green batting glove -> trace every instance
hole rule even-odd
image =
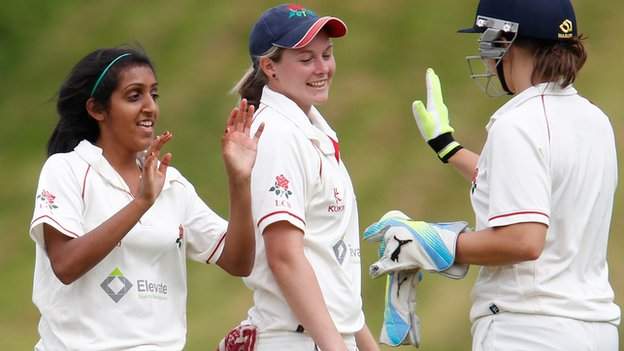
[[[442,162],[447,163],[449,158],[458,151],[463,148],[459,143],[455,141],[452,135],[454,129],[450,126],[448,116],[448,110],[444,103],[441,90],[441,86],[439,78],[431,68],[428,68],[426,72],[427,100],[427,107],[426,109],[422,101],[417,100],[412,103],[412,111],[420,132],[422,136],[436,153]]]

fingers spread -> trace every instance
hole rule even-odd
[[[239,106],[239,109],[234,126],[236,131],[242,131],[244,130],[245,120],[248,108],[248,104],[246,99],[242,99]]]
[[[240,111],[238,107],[234,107],[231,112],[226,124],[226,133],[228,133],[234,126],[237,115],[238,117],[239,111]]]
[[[164,145],[172,139],[173,135],[170,131],[166,131],[159,137],[153,151],[155,152],[156,156],[157,157],[158,157],[161,150]]]
[[[245,115],[244,122],[244,129],[243,131],[245,135],[249,135],[249,133],[253,119],[255,108],[253,105],[250,105]]]
[[[158,170],[160,173],[165,174],[168,167],[172,159],[172,154],[170,153],[166,153],[161,160]]]

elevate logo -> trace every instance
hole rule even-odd
[[[126,295],[128,291],[132,288],[132,284],[123,274],[119,268],[115,268],[111,273],[100,285],[101,287],[112,300],[116,303],[120,301],[122,297]]]

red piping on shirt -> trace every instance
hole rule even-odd
[[[332,142],[335,152],[335,157],[338,163],[339,161],[340,163],[340,150],[339,143],[335,140],[333,138],[329,137],[329,138]]]
[[[210,261],[219,248],[223,242],[227,233],[227,232],[222,235],[217,244],[210,255],[206,261],[209,265],[210,263]]]
[[[89,164],[85,172],[85,174],[83,179],[83,183],[81,195],[82,200],[84,201],[84,197],[86,186],[86,182],[87,176],[91,167]]]
[[[259,227],[261,222],[267,218],[273,215],[278,214],[284,213],[289,215],[299,220],[305,225],[305,221],[296,215],[288,211],[282,210],[283,211],[278,211],[272,212],[268,214],[263,217],[257,222],[257,226]]]
[[[65,231],[68,233],[72,234],[75,238],[78,238],[80,236],[67,229],[63,226],[57,221],[51,217],[47,215],[43,215],[35,219],[31,222],[31,225],[37,221],[43,218],[48,218],[55,223]]]
[[[489,221],[491,221],[495,219],[517,215],[526,214],[537,214],[545,216],[547,218],[549,218],[550,217],[546,214],[542,212],[536,211],[518,211],[520,212],[516,212],[505,214],[499,215],[489,218]]]

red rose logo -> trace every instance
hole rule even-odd
[[[276,177],[276,185],[286,190],[288,189],[288,186],[289,182],[283,175],[279,175],[281,176]]]
[[[281,196],[285,196],[287,199],[291,194],[292,196],[292,192],[293,191],[289,190],[289,181],[284,175],[280,175],[276,177],[275,176],[275,181],[274,186],[272,186],[269,190],[270,192],[274,192],[276,195]]]
[[[55,209],[59,207],[54,203],[56,196],[49,192],[45,190],[42,190],[41,194],[37,195],[37,199],[43,202],[39,205],[42,206],[46,206],[50,209]]]

